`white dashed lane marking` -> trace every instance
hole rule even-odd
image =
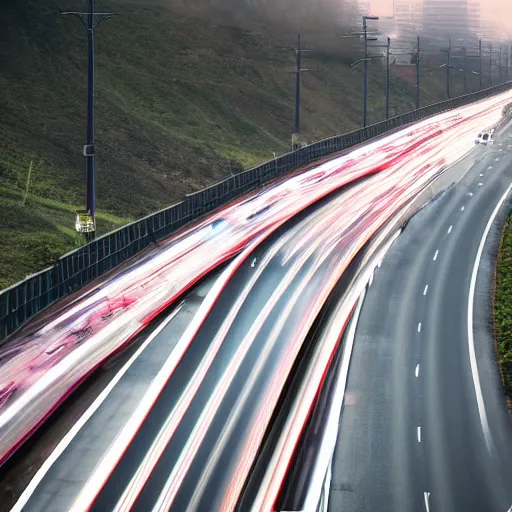
[[[433,261],[436,261],[439,253],[439,250],[436,250],[435,255],[434,253]]]
[[[453,225],[450,225],[447,232],[449,235],[452,231],[453,227]]]
[[[415,373],[416,379],[419,375],[420,365],[418,364],[416,366]]]
[[[421,426],[418,426],[417,429],[417,439],[420,444],[421,442]]]
[[[424,296],[427,295],[427,290],[428,292],[429,285],[427,284],[424,289],[423,294]]]
[[[464,211],[465,207],[463,205],[461,208],[461,211]]]
[[[419,334],[421,331],[421,327],[422,325],[420,321],[418,324],[417,330]]]

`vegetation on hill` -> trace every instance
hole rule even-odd
[[[495,299],[495,325],[498,354],[501,364],[502,373],[505,390],[510,400],[510,404],[512,407],[512,210],[509,214],[503,229],[497,267]]]
[[[324,0],[313,13],[310,2],[300,0],[292,11],[286,1],[200,0],[98,0],[98,11],[116,11],[119,15],[100,24],[96,40],[96,117],[98,226],[100,233],[181,199],[184,194],[204,187],[289,149],[294,100],[294,45],[297,26],[302,29],[304,44],[314,51],[304,57],[304,66],[311,70],[303,78],[302,134],[309,142],[359,127],[361,113],[361,68],[349,66],[361,48],[360,41],[340,38],[349,31],[328,11],[336,2]],[[86,0],[61,0],[46,2],[31,0],[7,0],[2,3],[0,23],[0,289],[53,262],[57,256],[77,246],[81,241],[74,233],[74,211],[84,203],[84,166],[82,147],[84,142],[87,59],[85,32],[78,19],[60,15],[59,9],[84,10]],[[382,119],[384,110],[384,74],[381,62],[371,64],[369,114],[371,123]],[[414,105],[414,89],[408,81],[394,76],[392,113],[410,110]],[[441,99],[444,91],[433,82],[431,87],[425,82],[424,103]],[[23,203],[31,161],[32,170],[27,201]]]

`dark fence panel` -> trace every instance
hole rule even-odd
[[[208,188],[186,196],[184,201],[134,222],[102,237],[60,258],[53,267],[46,269],[3,291],[0,295],[0,341],[6,337],[39,312],[50,305],[122,263],[150,245],[165,238],[186,224],[232,200],[311,162],[346,149],[383,134],[391,130],[426,118],[452,108],[456,108],[512,88],[512,81],[491,88],[425,107],[347,134],[326,139],[278,157],[257,167],[242,172]]]

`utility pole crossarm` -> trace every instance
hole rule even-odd
[[[100,13],[96,12],[92,14],[93,21],[92,28],[95,29],[104,21],[108,19],[118,15],[118,13]],[[90,13],[86,12],[82,12],[62,11],[60,15],[66,15],[73,16],[79,19],[84,25],[86,29],[89,29],[89,19]]]

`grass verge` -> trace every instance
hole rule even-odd
[[[37,271],[53,265],[60,256],[78,247],[84,243],[84,239],[75,232],[73,228],[76,209],[80,207],[50,199],[43,198],[29,194],[25,202],[23,202],[22,195],[5,187],[0,187],[0,217],[2,221],[0,225],[0,290],[3,289]],[[103,234],[127,223],[132,219],[118,217],[114,215],[98,212],[97,221],[99,233]]]
[[[508,215],[501,235],[500,248],[498,257],[496,277],[495,306],[494,317],[497,347],[498,356],[500,364],[502,378],[505,391],[510,405],[512,401],[512,210]]]

